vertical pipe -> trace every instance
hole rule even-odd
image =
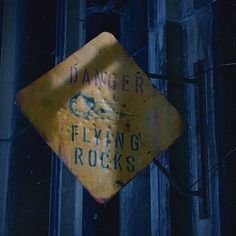
[[[205,219],[209,217],[209,209],[208,205],[209,205],[208,201],[209,197],[207,181],[207,174],[206,172],[208,168],[208,161],[207,134],[207,126],[206,121],[207,123],[206,116],[207,116],[206,111],[206,97],[205,78],[205,74],[200,73],[204,71],[205,65],[204,61],[203,60],[199,60],[196,65],[196,72],[199,73],[198,79],[199,81],[199,113],[200,135],[200,176],[202,176],[202,178],[199,185],[202,194],[202,198],[199,199],[199,213],[200,219]]]

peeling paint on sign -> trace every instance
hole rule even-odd
[[[152,162],[153,158],[169,147],[181,133],[183,129],[183,122],[179,114],[158,91],[132,58],[127,55],[122,47],[110,33],[102,33],[68,58],[17,94],[17,103],[22,111],[57,155],[67,166],[70,170],[81,182],[98,202],[103,203],[107,201],[113,196],[133,178]]]

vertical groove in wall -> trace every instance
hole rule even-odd
[[[166,20],[166,1],[150,0],[149,3],[149,37],[148,41],[149,47],[148,59],[149,63],[149,72],[153,73],[164,74],[166,73]],[[158,169],[154,164],[151,164],[150,169],[150,175],[151,209],[151,235],[168,236],[171,234],[170,216],[170,208],[169,181]],[[156,80],[156,79],[152,81],[161,93],[165,95],[167,94],[167,83],[164,81]],[[165,166],[168,170],[169,166],[168,152],[165,152],[158,157],[164,167]]]
[[[14,97],[14,90],[15,79],[17,72],[16,60],[17,54],[17,23],[18,17],[17,13],[18,7],[18,0],[13,0],[11,1],[2,1],[3,5],[3,11],[1,39],[1,55],[0,78],[0,95],[1,93],[0,102],[0,138],[4,139],[8,139],[12,136],[14,127],[13,119]],[[11,142],[0,142],[0,184],[1,188],[0,195],[0,235],[6,235],[7,231],[7,218],[6,214],[7,202],[8,177],[9,173],[9,164],[11,149]]]
[[[83,222],[83,188],[79,181],[75,178],[64,164],[53,153],[52,162],[51,194],[50,207],[50,230],[49,228],[50,235],[60,236],[61,235],[82,235]],[[56,60],[56,64],[63,60],[76,51],[84,44],[85,34],[85,10],[86,5],[85,1],[66,0],[58,0],[57,23],[57,39]]]

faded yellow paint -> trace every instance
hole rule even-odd
[[[17,104],[48,144],[58,156],[68,167],[72,173],[76,176],[98,202],[104,202],[108,200],[133,178],[152,162],[153,158],[169,147],[181,133],[183,129],[183,123],[179,114],[157,90],[132,58],[128,56],[114,37],[109,33],[102,33],[68,58],[17,94]]]

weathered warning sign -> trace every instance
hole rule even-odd
[[[102,33],[68,58],[37,80],[22,90],[17,95],[17,103],[20,108],[48,144],[70,170],[81,182],[98,202],[106,202],[133,178],[152,162],[153,158],[166,149],[180,134],[183,128],[183,123],[179,114],[157,90],[132,58],[127,55],[122,47],[110,33]]]

